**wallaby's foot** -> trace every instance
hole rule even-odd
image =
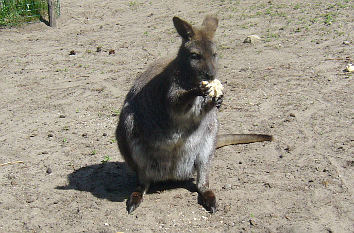
[[[202,204],[203,205],[205,209],[211,213],[215,213],[217,211],[216,204],[216,199],[215,195],[212,190],[208,190],[200,194],[199,196],[200,204]]]
[[[127,201],[127,210],[129,214],[133,212],[139,206],[143,199],[143,193],[139,191],[134,191],[130,196],[130,197]]]
[[[145,194],[149,187],[149,183],[143,183],[145,184],[140,184],[136,189],[130,196],[126,203],[128,213],[130,214],[131,213],[136,209],[137,209],[143,200],[143,195]]]

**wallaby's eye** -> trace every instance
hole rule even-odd
[[[201,55],[197,53],[191,53],[190,56],[191,59],[200,60],[201,59]]]

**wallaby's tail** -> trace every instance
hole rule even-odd
[[[273,139],[271,135],[255,134],[223,134],[217,136],[216,148],[218,148],[229,145],[238,144],[242,144],[255,142],[270,141]]]

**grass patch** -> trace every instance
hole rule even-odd
[[[47,17],[48,13],[48,9],[47,0],[0,0],[0,27],[9,27],[21,25],[21,24],[30,22],[39,21],[43,17]],[[56,10],[58,16],[60,12],[59,0],[54,3],[56,6]]]

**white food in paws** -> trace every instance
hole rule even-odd
[[[223,92],[222,92],[224,88],[220,81],[217,79],[215,79],[210,82],[206,81],[202,81],[201,83],[204,87],[209,89],[209,96],[214,97],[219,97],[223,95]]]

